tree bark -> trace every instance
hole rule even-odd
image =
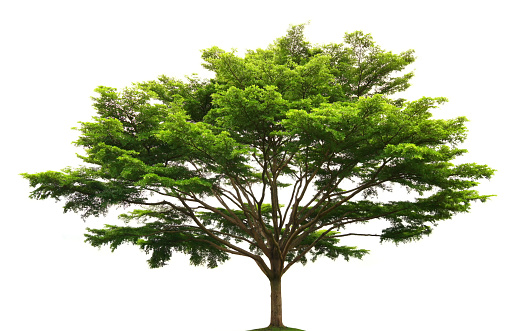
[[[281,275],[277,275],[270,279],[271,291],[271,317],[269,326],[274,327],[284,327],[282,319],[282,308],[281,285]]]

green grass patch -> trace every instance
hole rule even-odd
[[[268,328],[263,328],[251,330],[247,330],[250,331],[305,331],[301,329],[300,329],[285,327],[279,328],[281,327],[266,327]]]

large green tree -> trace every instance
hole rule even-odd
[[[87,165],[77,168],[23,175],[33,188],[31,198],[65,200],[64,211],[81,212],[83,217],[104,215],[112,206],[138,207],[119,216],[125,223],[87,230],[86,241],[95,246],[109,245],[113,250],[125,243],[134,244],[150,254],[149,265],[153,268],[164,266],[174,252],[188,253],[192,264],[213,267],[237,254],[253,260],[271,284],[271,307],[270,326],[282,326],[281,276],[293,265],[324,256],[334,259],[341,256],[346,260],[363,257],[367,250],[342,244],[340,237],[373,236],[396,243],[412,241],[430,234],[433,226],[457,213],[468,211],[473,201],[488,199],[473,189],[480,179],[492,177],[493,170],[484,165],[469,163],[453,164],[453,160],[467,151],[458,147],[466,138],[465,117],[446,120],[432,118],[432,112],[445,98],[424,98],[410,102],[392,98],[393,93],[407,89],[412,73],[401,73],[414,59],[412,49],[399,54],[385,51],[375,44],[370,35],[358,31],[344,35],[344,43],[313,46],[303,36],[304,25],[297,25],[265,49],[250,50],[242,57],[215,47],[202,51],[204,67],[216,74],[207,81],[194,76],[181,81],[163,76],[156,81],[139,83],[120,91],[107,87],[98,87],[94,103],[97,113],[92,122],[81,122],[79,139],[75,143],[86,151],[80,157]],[[387,225],[378,233],[353,230],[378,219],[387,220]],[[385,191],[398,192],[396,200],[379,197]]]

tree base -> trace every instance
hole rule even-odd
[[[258,329],[248,330],[249,331],[306,331],[304,330],[295,328],[285,327],[265,327],[267,328],[262,328]]]

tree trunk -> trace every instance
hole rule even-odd
[[[281,285],[281,276],[279,275],[270,279],[271,291],[271,317],[269,326],[274,327],[284,327],[282,320],[282,308]]]

